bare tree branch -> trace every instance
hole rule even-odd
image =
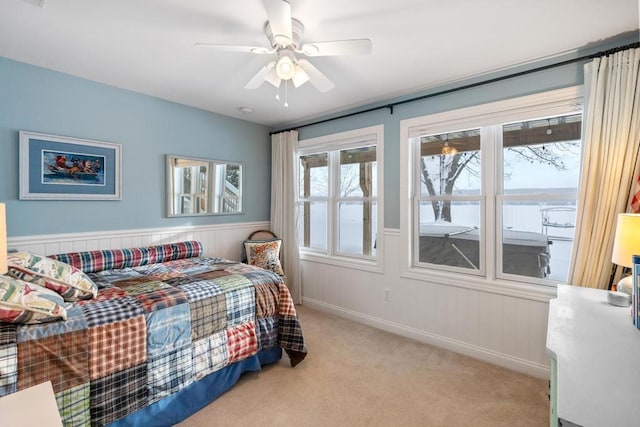
[[[518,158],[533,164],[537,163],[552,166],[558,170],[567,170],[568,166],[564,163],[563,158],[572,155],[578,155],[580,148],[579,142],[559,142],[532,146],[513,146],[505,149],[516,154]],[[480,173],[479,151],[467,151],[450,156],[450,161],[443,163],[441,159],[439,170],[441,182],[444,182],[443,194],[452,194],[457,181],[463,172],[477,177]],[[434,216],[437,219],[441,218],[451,222],[451,201],[445,200],[443,201],[432,201]],[[430,176],[424,157],[421,158],[422,180],[431,196],[436,196],[434,181],[436,176]],[[505,164],[504,178],[508,179],[512,174],[506,171],[510,165]],[[442,155],[431,157],[440,159]]]

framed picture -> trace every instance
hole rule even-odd
[[[121,200],[121,148],[120,144],[20,131],[19,135],[20,183],[20,199],[33,200]]]

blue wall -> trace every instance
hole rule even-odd
[[[391,115],[389,108],[335,120],[316,125],[306,126],[304,122],[295,124],[305,126],[298,129],[300,140],[307,139],[379,124],[384,124],[384,219],[386,228],[400,228],[399,192],[400,184],[400,120],[461,108],[583,84],[583,67],[585,60],[511,78],[417,101],[395,106]],[[452,89],[535,69],[553,64],[576,59],[618,46],[624,46],[638,41],[638,32],[615,37],[608,41],[567,55],[495,73],[422,92],[366,106],[362,110]],[[357,112],[357,108],[337,114],[334,117]],[[327,116],[317,120],[319,121],[333,117]]]
[[[14,236],[163,227],[235,222],[268,221],[270,205],[270,139],[267,127],[116,88],[0,57],[0,183],[0,201],[7,203],[7,235]],[[118,143],[122,145],[122,201],[19,201],[18,134],[21,130]],[[165,214],[165,154],[173,154],[245,162],[245,214],[201,217],[167,218]]]
[[[269,128],[100,84],[0,57],[0,146],[3,154],[0,158],[0,201],[7,202],[8,234],[14,236],[102,230],[113,230],[269,220],[270,201],[270,157]],[[123,163],[123,192],[121,201],[18,201],[18,130],[122,143]],[[554,68],[396,106],[392,114],[386,109],[300,128],[299,139],[305,139],[380,124],[385,126],[385,228],[399,228],[399,186],[400,121],[409,118],[582,84],[584,61]],[[165,218],[165,185],[164,154],[174,154],[245,162],[245,215]],[[638,32],[620,36],[571,54],[453,84],[363,107],[364,109],[399,101],[588,55],[602,50],[637,42]],[[349,110],[335,116],[357,111]]]

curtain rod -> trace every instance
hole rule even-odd
[[[610,55],[621,51],[640,47],[640,42],[635,42],[630,44],[602,51],[592,54],[547,65],[486,80],[432,93],[416,97],[379,106],[353,112],[285,129],[270,132],[270,135],[295,130],[302,128],[337,120],[388,108],[391,115],[395,106],[401,105],[451,93],[505,80],[566,65],[573,63]]]

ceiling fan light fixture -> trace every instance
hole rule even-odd
[[[296,69],[296,65],[289,54],[287,54],[288,52],[284,51],[276,64],[276,72],[278,77],[283,80],[287,80],[292,79],[295,75]]]

